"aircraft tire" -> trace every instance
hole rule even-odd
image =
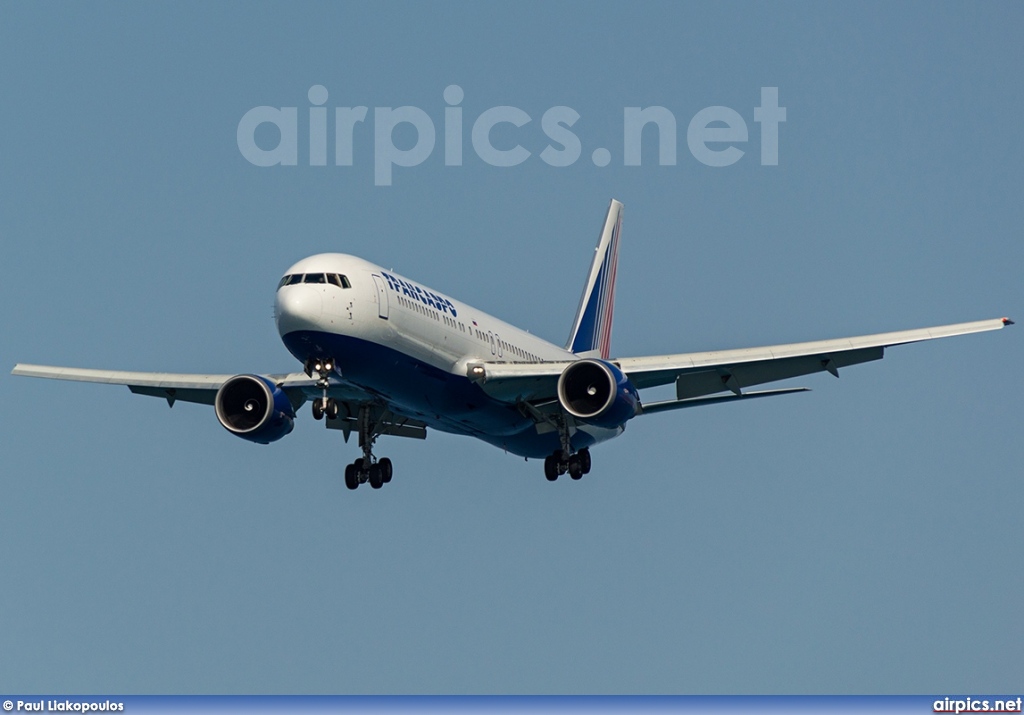
[[[556,481],[559,475],[559,468],[557,459],[554,455],[550,455],[545,458],[544,468],[545,476],[548,481],[552,482]]]
[[[568,462],[568,473],[573,480],[578,480],[582,478],[584,472],[582,462],[578,455],[573,455]]]
[[[379,460],[378,465],[381,471],[382,479],[383,483],[390,483],[393,475],[393,466],[391,460],[385,457]]]
[[[379,489],[383,486],[383,482],[380,465],[378,464],[370,465],[369,472],[369,483],[373,489]]]
[[[357,489],[359,485],[358,472],[354,464],[350,464],[345,466],[345,474],[344,476],[346,487],[351,490]]]
[[[582,474],[588,474],[591,470],[592,463],[589,449],[585,448],[577,452],[582,468]]]
[[[322,398],[315,398],[312,403],[312,411],[314,419],[319,421],[323,418],[324,414],[324,409],[323,405]]]

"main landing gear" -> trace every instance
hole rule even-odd
[[[379,489],[385,484],[390,483],[393,475],[393,468],[391,460],[385,457],[378,460],[372,453],[373,444],[381,432],[382,424],[381,411],[374,409],[374,405],[364,404],[359,407],[357,420],[360,446],[364,455],[345,467],[345,485],[353,491],[362,483],[368,482],[373,489]]]
[[[372,488],[378,489],[391,481],[393,473],[392,461],[388,458],[377,459],[372,453],[373,444],[380,433],[378,421],[373,418],[373,405],[360,405],[357,422],[359,437],[359,443],[364,455],[345,467],[344,476],[346,486],[353,491],[361,484],[368,482]],[[329,420],[337,419],[341,407],[334,398],[314,398],[312,407],[314,419],[321,420],[325,415]]]
[[[383,458],[374,463],[367,464],[364,458],[357,458],[352,464],[346,465],[344,475],[346,487],[354,491],[361,483],[368,482],[372,488],[379,489],[385,484],[391,481],[393,473],[392,461],[388,458]]]
[[[571,443],[572,434],[575,430],[575,426],[570,417],[564,412],[548,419],[558,430],[561,447],[552,454],[545,458],[544,467],[545,478],[552,483],[557,480],[559,476],[568,472],[572,480],[578,480],[591,471],[591,456],[588,448],[584,448],[574,452]]]
[[[590,473],[591,467],[591,458],[589,449],[584,448],[571,455],[565,450],[561,449],[545,458],[544,467],[545,476],[548,481],[554,482],[562,474],[568,473],[573,480],[580,480],[584,474]]]

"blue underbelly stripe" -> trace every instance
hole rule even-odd
[[[533,420],[523,416],[515,406],[491,398],[465,376],[452,374],[386,346],[355,337],[319,331],[296,331],[282,336],[285,346],[298,360],[304,361],[309,357],[331,357],[336,361],[343,379],[392,403],[398,411],[427,423],[430,428],[455,434],[473,436],[519,456],[542,458],[560,447],[557,432],[537,434]],[[581,430],[574,435],[572,442],[577,449],[594,444],[594,438]]]

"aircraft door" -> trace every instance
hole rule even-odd
[[[389,307],[387,290],[382,277],[375,274],[372,277],[376,287],[378,307],[378,316],[383,319],[388,319],[389,311]]]

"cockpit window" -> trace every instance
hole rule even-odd
[[[351,288],[351,284],[347,276],[339,274],[309,273],[311,274],[292,274],[284,276],[279,283],[278,289],[286,285],[293,285],[301,283],[309,283],[322,284],[329,283],[341,288]]]

